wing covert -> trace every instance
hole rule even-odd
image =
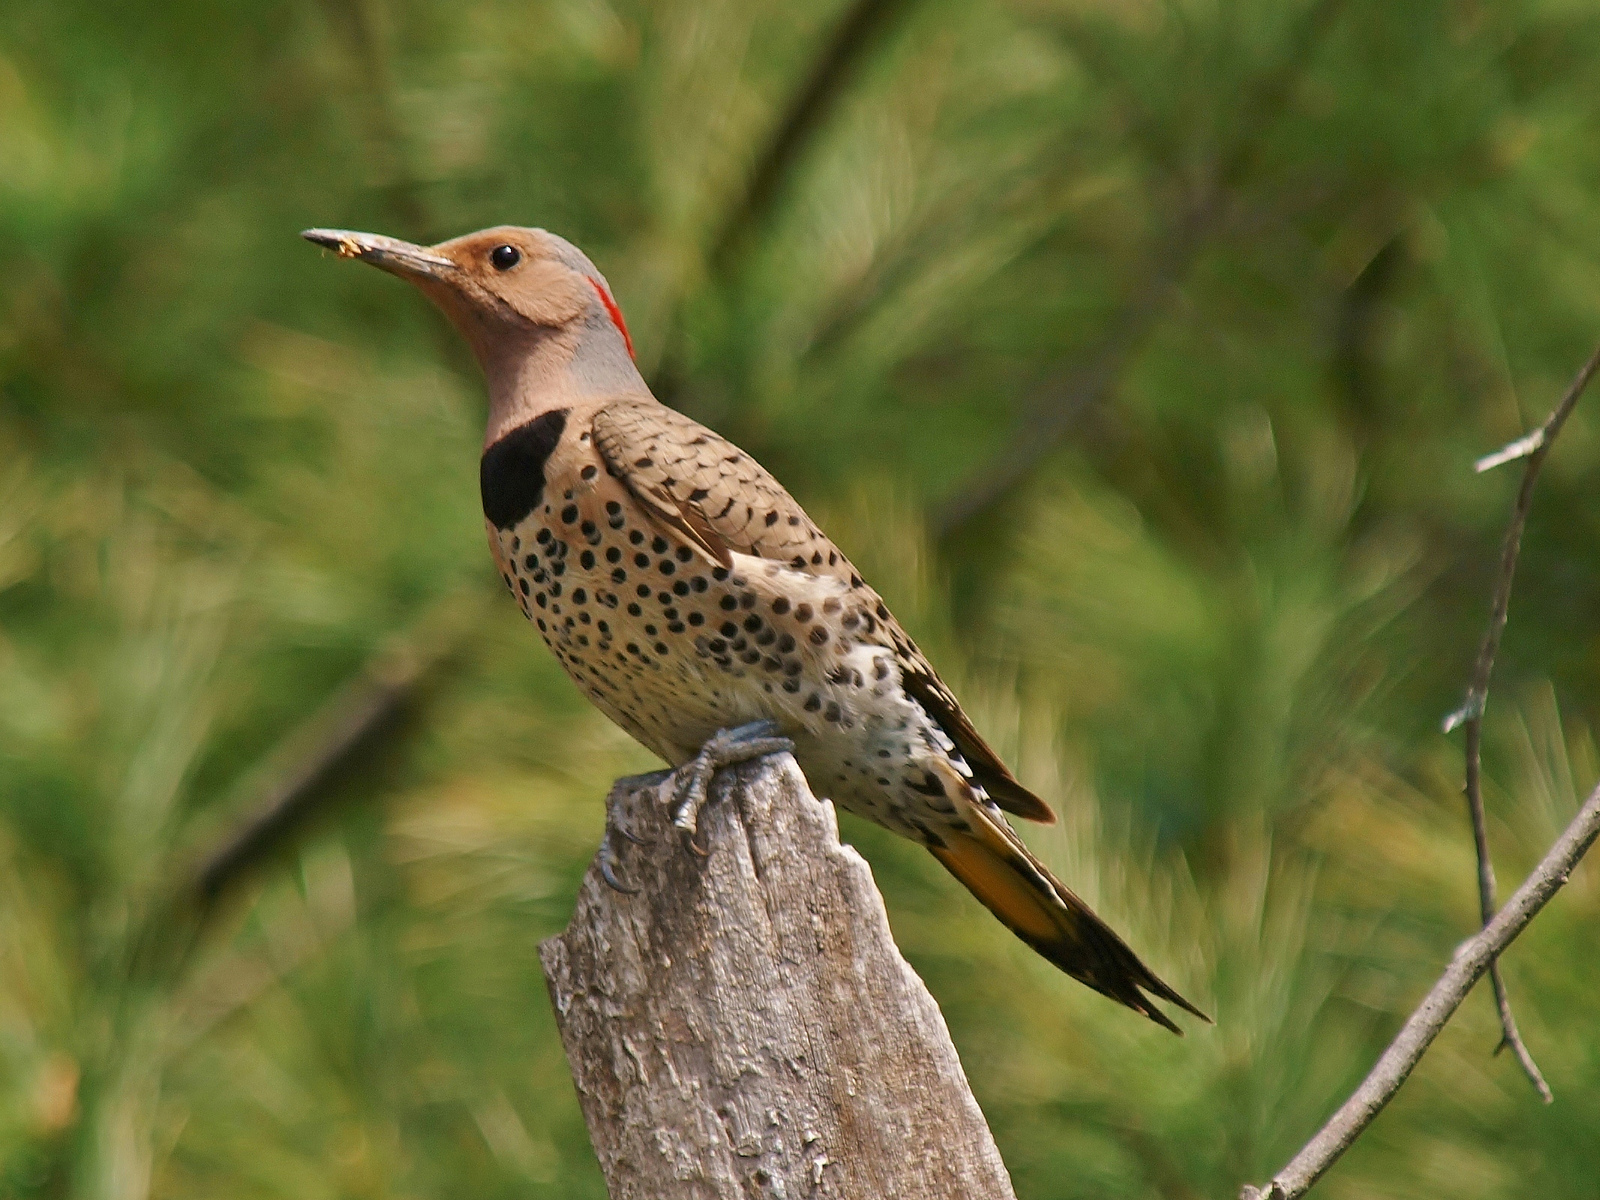
[[[784,562],[796,568],[848,578],[853,569],[786,490],[748,454],[717,434],[656,401],[629,401],[608,404],[593,415],[593,438],[610,474],[622,482],[656,521],[669,528],[709,560],[727,566],[731,551]]]

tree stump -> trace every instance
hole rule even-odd
[[[641,891],[629,896],[610,889],[592,864],[567,931],[541,944],[541,959],[587,1125],[613,1200],[741,1200],[808,1197],[1014,1200],[1010,1180],[964,1075],[939,1008],[892,941],[881,897],[863,858],[839,841],[833,805],[814,798],[792,757],[781,754],[719,774],[700,826],[708,857],[691,854],[646,793],[634,807],[634,831],[652,840],[623,854],[621,874]]]

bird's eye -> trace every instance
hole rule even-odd
[[[516,247],[506,244],[495,247],[490,254],[490,260],[495,269],[499,271],[506,271],[515,266],[521,260],[521,253]]]

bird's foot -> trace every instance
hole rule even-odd
[[[704,743],[698,755],[672,772],[671,795],[671,823],[680,831],[688,848],[702,857],[708,852],[696,840],[699,815],[708,801],[708,789],[715,773],[726,767],[740,764],[772,754],[793,751],[793,742],[780,734],[779,726],[772,720],[760,720],[733,728],[720,730]]]
[[[657,788],[672,776],[672,772],[664,770],[617,779],[607,796],[605,830],[598,857],[598,865],[603,879],[612,889],[625,894],[637,894],[639,889],[621,882],[616,873],[619,861],[616,839],[620,838],[636,845],[646,845],[648,840],[634,833],[629,825],[626,807],[639,791]]]

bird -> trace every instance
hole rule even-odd
[[[1056,815],[1000,760],[876,591],[773,476],[735,444],[656,399],[636,365],[631,337],[610,285],[588,257],[568,240],[538,228],[497,226],[429,246],[350,230],[309,229],[301,236],[344,257],[361,260],[411,283],[438,307],[466,340],[483,372],[490,402],[479,472],[488,543],[506,588],[575,684],[600,711],[671,767],[613,788],[599,862],[606,882],[621,892],[616,835],[637,842],[621,813],[627,783],[652,782],[691,849],[710,780],[723,767],[790,750],[812,787],[846,809],[918,842],[1027,945],[1073,978],[1177,1034],[1182,1031],[1154,1001],[1163,1000],[1206,1022],[1209,1018],[1148,968],[1127,944],[1027,848],[1005,814],[1049,824]]]

